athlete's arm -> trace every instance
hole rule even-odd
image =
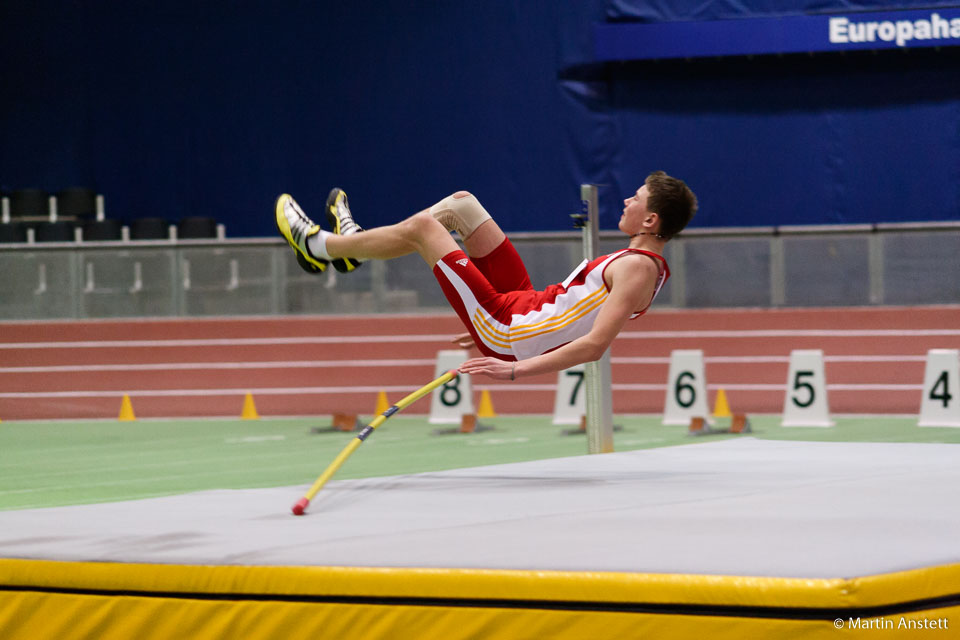
[[[559,371],[583,363],[599,359],[610,345],[625,323],[636,310],[643,308],[652,296],[658,274],[656,265],[648,258],[641,256],[625,256],[612,262],[607,268],[605,275],[610,285],[610,293],[603,305],[589,333],[551,352],[516,362],[507,362],[491,358],[479,358],[466,361],[460,368],[461,373],[485,375],[499,380]]]

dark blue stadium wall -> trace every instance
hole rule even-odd
[[[613,184],[623,191],[654,163],[687,178],[703,202],[695,224],[707,226],[861,223],[960,219],[960,47],[920,50],[753,57],[612,64],[605,69],[611,111],[617,114],[617,140],[624,146],[615,164]],[[607,21],[700,21],[838,13],[856,18],[863,10],[958,7],[957,1],[919,0],[884,2],[873,0],[748,0],[703,2],[696,0],[609,0]]]
[[[761,2],[504,1],[155,3],[75,2],[0,2],[0,185],[3,189],[92,185],[107,196],[108,215],[115,217],[213,215],[235,236],[272,235],[271,208],[277,192],[291,191],[309,211],[318,211],[331,185],[343,186],[363,225],[387,224],[460,188],[473,190],[508,230],[567,230],[581,181],[603,183],[604,227],[615,227],[619,198],[635,189],[646,173],[659,167],[688,180],[702,200],[696,226],[715,226],[957,219],[960,208],[960,68],[955,49],[925,52],[593,64],[592,25],[605,20],[710,19],[762,14]],[[830,3],[785,3],[793,12]]]

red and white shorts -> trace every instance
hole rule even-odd
[[[523,314],[541,304],[543,293],[534,290],[523,261],[508,238],[493,251],[483,258],[471,258],[462,250],[454,251],[444,256],[433,268],[434,274],[447,299],[472,336],[478,348],[484,355],[508,361],[517,360],[511,349],[508,334],[511,319],[516,314]]]

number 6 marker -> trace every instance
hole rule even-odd
[[[667,385],[663,425],[688,425],[693,417],[702,417],[709,423],[711,422],[707,399],[703,354],[702,350],[673,350],[671,354]]]

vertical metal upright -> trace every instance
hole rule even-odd
[[[586,418],[586,430],[588,442],[588,454],[613,452],[612,395],[612,382],[610,353],[609,348],[599,360],[585,364]],[[583,250],[585,260],[592,260],[599,255],[599,223],[598,190],[596,185],[584,184],[581,187],[581,211]]]
[[[289,256],[285,246],[269,247],[270,254],[271,272],[271,306],[273,314],[281,315],[288,313],[288,304],[287,291],[288,279],[286,273],[287,263]]]

